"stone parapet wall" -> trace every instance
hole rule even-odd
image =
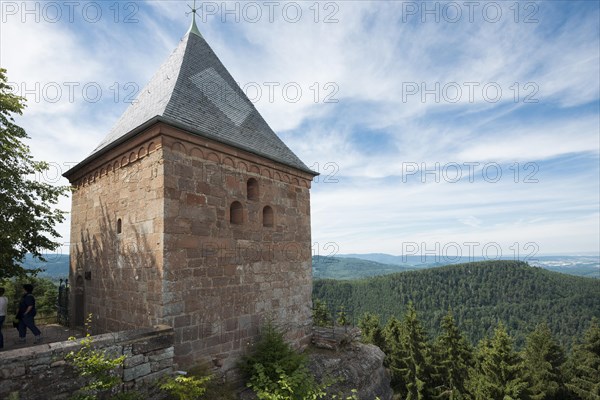
[[[79,376],[65,360],[67,354],[80,348],[79,341],[64,341],[8,351],[0,353],[0,398],[5,399],[17,392],[19,400],[38,399],[65,399],[85,384],[85,380]],[[116,356],[126,355],[125,363],[118,371],[124,381],[121,390],[136,389],[146,392],[151,387],[150,383],[173,372],[174,342],[173,328],[161,325],[151,328],[147,328],[93,336],[93,347],[105,350],[108,354]]]

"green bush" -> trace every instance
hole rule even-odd
[[[314,400],[324,398],[326,393],[327,384],[317,384],[312,376],[306,366],[301,366],[290,373],[286,373],[281,367],[276,367],[276,372],[279,374],[277,379],[273,380],[266,374],[264,365],[259,364],[255,364],[255,373],[251,378],[248,387],[252,388],[260,400]]]
[[[206,392],[207,388],[206,385],[211,380],[211,376],[206,376],[197,378],[192,376],[188,377],[185,376],[169,377],[164,383],[159,386],[161,390],[167,391],[173,396],[181,400],[192,400],[202,398]]]
[[[102,394],[109,394],[122,382],[120,377],[115,374],[115,370],[122,365],[126,357],[125,356],[113,357],[107,354],[105,351],[92,348],[93,340],[90,333],[90,328],[92,316],[91,313],[86,320],[86,336],[80,342],[81,346],[79,350],[68,353],[65,358],[78,372],[82,376],[90,379],[90,383],[78,390],[72,398],[79,400],[92,400],[97,398]],[[121,394],[113,396],[113,398],[130,398],[136,394]],[[76,337],[72,337],[68,340],[76,341]]]
[[[269,322],[262,330],[260,340],[256,345],[253,353],[243,358],[239,366],[241,370],[246,376],[248,380],[247,386],[254,390],[260,400],[308,400],[324,398],[327,384],[318,384],[308,369],[308,360],[306,356],[298,353],[284,340],[283,334]]]

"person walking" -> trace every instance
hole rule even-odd
[[[4,296],[5,290],[5,288],[1,287],[0,288],[0,350],[2,350],[4,346],[3,347],[4,343],[2,331],[2,327],[6,317],[8,301],[6,297]]]
[[[39,343],[42,339],[40,331],[35,324],[34,318],[36,314],[35,299],[32,293],[33,291],[33,285],[29,284],[23,284],[23,296],[19,305],[17,316],[19,323],[18,327],[19,335],[19,340],[17,343],[26,343],[26,333],[28,327],[34,335],[34,343]]]

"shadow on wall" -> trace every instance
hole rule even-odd
[[[99,218],[90,221],[86,228],[80,232],[79,242],[75,244],[71,267],[71,281],[75,283],[71,293],[72,309],[71,319],[75,326],[83,326],[87,316],[90,312],[93,316],[91,330],[95,334],[157,325],[160,311],[162,274],[158,267],[156,254],[160,249],[160,235],[153,235],[153,221],[132,222],[112,211],[101,201],[99,208]],[[156,236],[155,243],[150,243],[152,236]]]

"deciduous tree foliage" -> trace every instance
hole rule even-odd
[[[37,313],[36,320],[39,322],[45,318],[52,317],[56,317],[56,305],[58,293],[58,286],[50,280],[45,278],[33,277],[29,277],[26,279],[21,279],[14,278],[9,281],[4,281],[0,280],[0,285],[6,288],[5,296],[8,300],[7,315],[12,316],[16,315],[20,301],[23,295],[22,285],[26,283],[32,284],[34,288],[33,295],[35,296]]]
[[[54,250],[61,244],[54,240],[60,237],[54,227],[64,219],[64,212],[55,207],[60,196],[66,193],[67,187],[57,187],[33,179],[48,169],[48,163],[35,161],[32,156],[29,148],[24,142],[28,137],[24,129],[17,125],[14,120],[14,115],[21,115],[25,105],[25,99],[14,94],[7,83],[6,69],[0,69],[0,203],[2,208],[0,215],[0,279],[16,276],[23,276],[30,272],[19,265],[26,253],[30,253],[35,257],[43,260],[42,252]]]

